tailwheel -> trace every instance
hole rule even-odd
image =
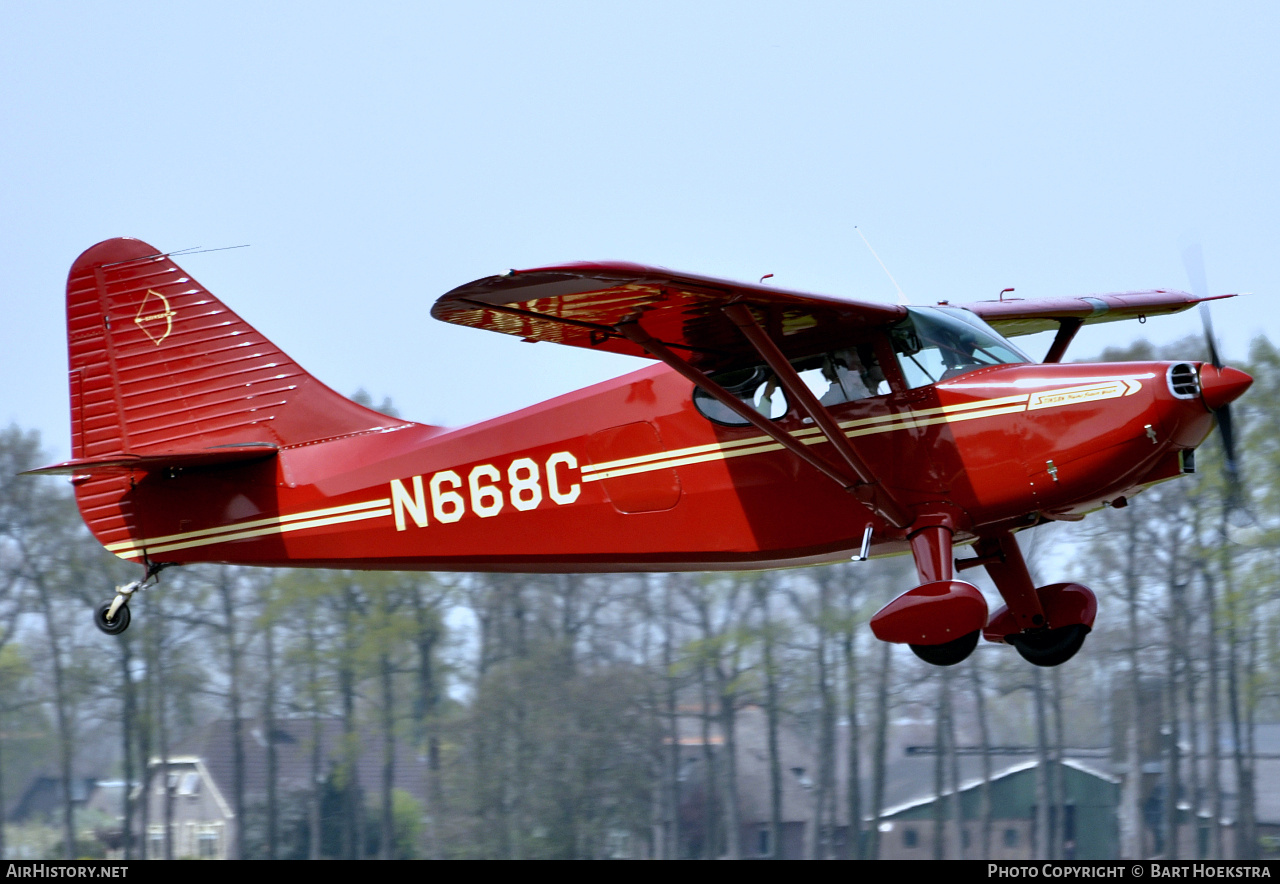
[[[131,619],[130,611],[127,604],[121,604],[117,606],[115,600],[103,604],[96,609],[94,617],[95,625],[102,631],[110,635],[117,635],[124,632],[129,626]],[[112,611],[114,605],[116,610]]]
[[[1032,664],[1044,667],[1053,667],[1065,662],[1073,657],[1079,651],[1091,628],[1084,624],[1074,624],[1057,628],[1011,634],[1004,637],[1004,641],[1014,646],[1022,657]]]
[[[105,603],[96,609],[94,617],[95,625],[102,631],[110,635],[118,635],[128,628],[131,618],[128,605],[133,593],[145,586],[146,581],[151,579],[159,569],[151,566],[147,577],[142,580],[136,581],[117,587],[115,597],[109,602]]]
[[[957,664],[966,659],[974,650],[981,634],[981,630],[976,630],[951,641],[936,645],[909,644],[910,649],[922,660],[936,666],[949,666]]]

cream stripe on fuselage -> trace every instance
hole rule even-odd
[[[158,544],[166,544],[175,541],[209,537],[263,527],[277,527],[283,524],[369,509],[390,506],[390,497],[375,500],[244,522],[234,523],[222,526],[140,540],[123,541],[107,545],[105,549],[118,555],[130,550],[138,550]],[[180,547],[167,547],[171,549]]]
[[[588,482],[677,466],[780,450],[783,446],[762,435],[726,443],[712,443],[671,451],[620,459],[582,467],[583,482]],[[851,438],[946,422],[955,422],[1021,411],[1025,409],[1028,394],[839,422],[838,426]],[[790,433],[807,446],[827,441],[818,428],[812,427]]]

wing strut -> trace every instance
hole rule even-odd
[[[1062,318],[1059,324],[1059,329],[1051,346],[1043,361],[1047,364],[1052,363],[1059,363],[1076,334],[1083,325],[1085,320],[1078,318]]]
[[[903,528],[911,523],[902,506],[880,487],[872,473],[825,407],[803,381],[794,367],[764,330],[751,310],[743,302],[724,306],[723,311],[739,329],[775,373],[787,394],[821,430],[843,461],[858,477],[859,485],[851,490],[897,527]]]
[[[885,493],[881,487],[865,478],[869,473],[855,453],[842,451],[839,442],[834,443],[848,467],[832,464],[792,436],[650,335],[636,321],[617,325],[617,331],[705,391],[736,414],[802,460],[817,469],[898,528],[905,528],[911,521],[899,504]],[[773,368],[784,388],[830,439],[838,439],[850,448],[847,439],[812,395],[792,367],[757,325],[757,330],[780,360],[783,368],[774,367],[769,357],[744,330],[744,334]],[[792,390],[803,389],[816,408],[809,408],[802,395]],[[753,325],[755,320],[748,311],[747,316]]]

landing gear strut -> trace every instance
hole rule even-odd
[[[949,666],[963,662],[975,649],[980,635],[993,643],[1011,644],[1025,660],[1035,665],[1049,667],[1062,664],[1078,653],[1093,625],[1097,607],[1096,597],[1087,587],[1069,582],[1035,587],[1013,534],[1006,532],[982,537],[975,545],[976,556],[956,562],[952,559],[953,521],[944,513],[918,519],[907,534],[922,584],[897,597],[873,616],[869,626],[881,641],[907,644],[918,657],[932,665]],[[983,594],[969,582],[953,579],[953,567],[960,569],[983,565],[1006,603],[989,618]]]
[[[882,641],[907,644],[918,657],[933,665],[948,666],[960,663],[972,653],[987,622],[988,609],[982,593],[970,583],[953,579],[951,521],[945,517],[917,524],[908,536],[922,583],[892,601],[873,616],[870,623],[873,633]]]
[[[94,623],[103,632],[110,635],[119,635],[127,629],[131,621],[131,615],[128,605],[133,593],[140,589],[145,589],[150,584],[158,581],[158,573],[173,563],[156,563],[146,562],[146,574],[142,580],[136,580],[116,588],[116,595],[112,600],[103,604],[96,609],[94,615]]]
[[[1025,660],[1037,666],[1052,667],[1066,662],[1078,652],[1092,628],[1097,612],[1097,597],[1085,586],[1073,583],[1059,583],[1035,588],[1013,535],[1007,534],[981,540],[976,546],[979,562],[984,565],[1007,604],[995,612],[983,632],[988,641],[1011,644]]]

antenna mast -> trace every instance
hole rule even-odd
[[[909,300],[890,272],[887,267],[874,250],[865,236],[859,228],[855,224],[855,229],[859,234],[868,249],[878,262],[897,290],[899,304],[906,305],[910,304]]]

